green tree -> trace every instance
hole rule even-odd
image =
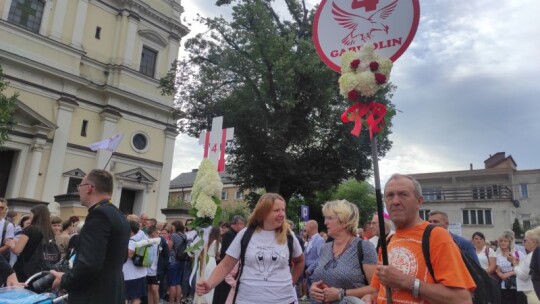
[[[16,109],[18,94],[16,93],[10,97],[7,96],[3,93],[6,89],[9,83],[5,81],[3,76],[4,76],[2,68],[0,66],[0,149],[4,146],[5,141],[9,138],[9,132],[13,127],[16,123],[14,119],[14,113]]]
[[[376,202],[375,191],[372,185],[365,181],[359,181],[352,179],[350,179],[345,181],[338,186],[336,191],[333,196],[334,199],[344,199],[358,206],[360,213],[360,221],[359,225],[362,226],[366,222],[371,219],[376,210]]]
[[[238,203],[227,205],[222,208],[221,220],[230,222],[235,215],[239,215],[243,216],[246,220],[247,221],[252,211],[249,207],[246,202],[236,202]]]
[[[209,127],[212,117],[223,115],[225,127],[235,127],[234,145],[229,149],[228,170],[236,176],[235,182],[245,189],[263,188],[268,192],[278,192],[287,200],[296,193],[308,200],[317,191],[331,188],[347,178],[364,179],[371,174],[371,149],[368,132],[364,130],[358,138],[350,135],[351,125],[344,125],[339,118],[341,114],[350,104],[339,95],[338,75],[323,64],[317,55],[313,44],[311,31],[314,11],[308,11],[303,0],[285,0],[291,19],[282,19],[273,8],[271,0],[247,0],[234,2],[232,22],[222,18],[200,19],[210,30],[185,42],[187,58],[174,64],[172,72],[161,84],[163,92],[170,94],[178,91],[176,105],[180,131],[196,137]],[[379,144],[379,156],[383,156],[392,144],[386,137],[381,137]],[[390,101],[392,86],[388,86],[381,101],[391,106]],[[227,4],[232,1],[218,1],[218,4]]]
[[[319,191],[312,200],[309,200],[310,212],[310,217],[318,222],[321,229],[325,231],[324,220],[322,213],[322,205],[328,201],[344,199],[356,205],[359,209],[360,213],[359,226],[361,226],[366,222],[371,219],[371,217],[376,211],[376,204],[375,191],[373,187],[365,181],[360,181],[353,179],[349,179],[344,181],[335,187],[324,191]]]

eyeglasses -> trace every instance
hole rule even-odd
[[[85,186],[89,185],[87,186],[94,187],[92,184],[86,183],[85,184],[81,184],[77,185],[77,190],[79,191],[81,187]]]

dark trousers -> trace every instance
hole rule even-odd
[[[192,263],[191,259],[187,259],[189,260],[185,261],[183,275],[181,282],[182,296],[185,298],[194,296],[196,280],[196,276],[193,277],[191,284],[189,280],[191,275],[191,271],[197,271],[194,269],[192,270]]]
[[[501,289],[501,303],[510,304],[517,304],[517,293],[516,289]]]

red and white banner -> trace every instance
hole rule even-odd
[[[341,55],[349,50],[358,51],[366,44],[372,44],[378,54],[395,62],[403,54],[413,40],[419,23],[420,11],[418,0],[322,0],[317,10],[313,26],[313,40],[318,54],[324,63],[334,70],[340,72]]]

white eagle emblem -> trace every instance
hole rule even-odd
[[[342,9],[334,2],[332,4],[332,14],[334,15],[334,19],[343,27],[351,31],[341,40],[344,45],[352,45],[356,44],[356,39],[359,37],[364,43],[368,40],[372,38],[372,32],[383,31],[388,35],[389,26],[382,22],[389,17],[396,8],[398,0],[395,1],[376,11],[372,14],[366,17],[348,12]]]

